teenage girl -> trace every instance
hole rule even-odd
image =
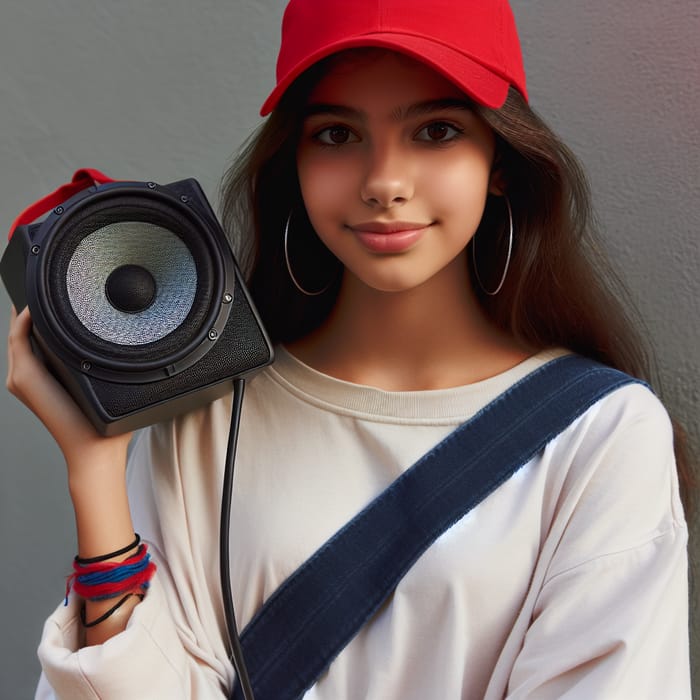
[[[644,379],[648,374],[639,341],[607,280],[591,236],[586,184],[573,157],[528,106],[524,72],[512,13],[506,1],[292,0],[285,14],[276,86],[261,110],[270,116],[242,154],[224,187],[224,216],[264,323],[276,344],[276,362],[249,381],[242,416],[231,529],[232,590],[242,628],[275,590],[334,533],[441,439],[520,379],[569,352],[584,355]],[[464,698],[689,698],[685,524],[678,486],[671,421],[657,399],[642,384],[629,384],[597,402],[495,492],[441,536],[402,578],[394,592],[303,696],[310,700]],[[37,696],[43,698],[226,698],[233,684],[217,570],[218,511],[231,400],[222,399],[201,410],[143,431],[136,437],[126,471],[128,435],[101,439],[29,350],[30,318],[25,310],[10,323],[8,387],[44,421],[66,457],[81,562],[135,562],[145,552],[133,534],[139,532],[158,568],[138,594],[95,600],[72,593],[46,623],[39,652],[44,672]]]

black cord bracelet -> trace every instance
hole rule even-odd
[[[88,558],[82,558],[76,555],[75,558],[75,562],[80,565],[87,565],[102,562],[125,554],[140,544],[141,539],[139,535],[135,533],[135,540],[127,546],[121,549],[104,555]]]
[[[135,595],[143,601],[144,595],[142,594],[138,594],[130,592],[125,595],[112,607],[93,621],[87,622],[86,619],[85,605],[83,604],[80,609],[80,618],[82,625],[86,628],[96,626],[111,616],[115,612],[131,597]]]

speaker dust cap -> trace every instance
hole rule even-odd
[[[40,324],[59,341],[64,361],[76,367],[91,367],[91,373],[124,382],[144,381],[149,376],[155,379],[182,371],[206,353],[226,320],[230,304],[222,301],[234,288],[234,265],[232,255],[217,223],[193,206],[193,198],[169,192],[167,187],[149,189],[144,183],[109,184],[67,202],[63,215],[45,221],[36,301],[41,310]]]

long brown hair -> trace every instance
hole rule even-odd
[[[473,288],[490,317],[507,332],[533,350],[562,346],[658,386],[658,374],[641,323],[623,283],[608,262],[596,230],[587,180],[575,156],[555,135],[513,87],[503,107],[493,110],[475,105],[475,110],[497,135],[496,163],[512,212],[515,235],[509,272],[499,293],[491,297],[476,283]],[[309,92],[326,69],[322,61],[307,71],[288,89],[277,108],[244,147],[222,184],[222,221],[247,278],[253,298],[273,342],[288,342],[309,333],[325,319],[335,302],[339,288],[339,263],[317,238],[305,214],[296,171],[296,153],[302,114]],[[502,197],[489,196],[481,223],[475,235],[479,276],[487,290],[496,287],[504,258],[506,211]],[[294,268],[313,290],[329,286],[321,296],[304,296],[292,285],[284,261],[283,232],[289,216],[295,241],[300,241],[305,254],[294,258]],[[691,474],[686,441],[678,422],[674,422],[675,449],[684,502],[690,506]]]

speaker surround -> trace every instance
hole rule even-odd
[[[112,182],[89,188],[58,206],[41,222],[17,227],[0,262],[0,274],[18,311],[28,304],[33,322],[33,338],[38,351],[102,434],[114,434],[159,421],[212,400],[230,390],[229,381],[255,371],[273,360],[272,347],[246,289],[228,242],[196,180],[188,179],[162,186],[151,182]]]

